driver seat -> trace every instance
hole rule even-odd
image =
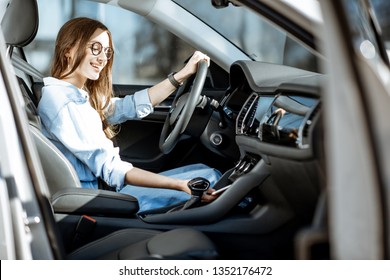
[[[37,107],[39,100],[39,96],[35,95],[31,89],[21,77],[17,77],[18,81],[25,103],[26,111],[29,122],[29,129],[36,146],[51,198],[51,203],[56,212],[93,215],[118,215],[132,217],[136,214],[139,208],[136,198],[129,195],[114,192],[108,189],[100,189],[98,190],[82,188],[77,174],[73,166],[51,141],[45,137],[41,131],[42,126],[40,118],[37,111]],[[38,8],[36,0],[11,0],[1,22],[1,26],[8,49],[9,54],[12,58],[14,48],[27,46],[34,38],[38,30],[39,19],[38,16]],[[23,61],[27,65],[23,65],[20,58],[16,56],[18,59],[19,70],[28,75],[32,66]]]
[[[55,235],[57,244],[52,246],[59,248],[55,256],[60,259],[102,259],[106,260],[113,259],[215,259],[218,255],[215,247],[209,238],[201,232],[190,228],[179,228],[164,232],[156,230],[129,228],[120,230],[75,249],[69,253],[59,241],[61,239],[59,229],[53,215],[48,215],[48,222]],[[52,198],[50,202],[54,209],[56,209],[56,198],[67,196],[67,200],[59,200],[66,204],[75,202],[87,206],[77,210],[85,212],[90,209],[106,208],[108,204],[114,204],[114,210],[109,214],[114,215],[117,210],[123,215],[123,210],[132,216],[138,209],[136,199],[130,196],[109,191],[82,189],[76,172],[73,167],[57,148],[40,132],[41,124],[36,108],[37,101],[32,92],[22,78],[17,77],[25,103],[31,135],[36,145]],[[23,47],[29,44],[34,38],[38,29],[38,8],[36,0],[10,0],[6,12],[1,22],[1,26],[10,56],[14,47]],[[93,199],[84,204],[82,200],[88,195],[92,195]],[[111,200],[98,199],[101,194],[106,197],[108,196]],[[69,194],[70,189],[78,192]],[[95,207],[91,207],[91,203],[95,203]],[[48,206],[47,211],[53,210]],[[111,203],[114,198],[116,203]]]

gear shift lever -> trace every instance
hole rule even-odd
[[[200,205],[202,196],[205,191],[210,187],[210,183],[207,179],[200,177],[196,177],[188,182],[188,184],[187,184],[191,191],[191,197],[184,205],[177,207],[173,208],[167,212],[172,212],[180,210],[183,210],[196,207]]]
[[[194,196],[199,197],[201,198],[204,192],[209,188],[210,184],[210,183],[207,179],[200,177],[196,177],[188,182],[188,184],[187,184],[191,191],[191,195]]]

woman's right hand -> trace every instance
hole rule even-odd
[[[216,190],[214,189],[210,188],[203,194],[202,199],[201,197],[202,202],[206,202],[207,203],[211,202],[217,198],[218,198],[219,195],[212,195],[212,193]]]
[[[199,51],[195,51],[195,52],[187,63],[180,71],[175,74],[175,78],[180,82],[182,82],[197,72],[198,62],[202,60],[206,61],[210,66],[210,58],[205,54]]]

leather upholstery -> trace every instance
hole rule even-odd
[[[118,231],[111,234],[106,237],[90,243],[76,250],[68,255],[68,259],[90,259],[93,255],[93,259],[116,260],[153,259],[214,259],[218,256],[216,250],[213,244],[205,235],[198,231],[188,228],[181,228],[162,233],[159,231],[144,229],[127,229]]]
[[[38,152],[50,192],[53,195],[58,191],[62,189],[77,188],[81,188],[80,181],[76,172],[73,167],[69,162],[63,155],[42,133],[39,129],[32,125],[30,125],[30,131],[32,135],[37,148]]]
[[[7,10],[1,22],[1,26],[5,40],[9,46],[18,47],[23,47],[27,45],[34,39],[38,29],[39,22],[37,2],[35,1],[16,0],[12,0],[8,5]]]
[[[95,215],[101,216],[124,217],[130,217],[134,218],[135,214],[139,209],[137,199],[129,195],[106,190],[101,190],[77,188],[68,188],[66,189],[60,190],[52,196],[52,204],[53,208],[56,213],[68,213],[84,215],[83,214],[94,216]]]

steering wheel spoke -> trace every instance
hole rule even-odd
[[[187,101],[189,94],[190,93],[186,93],[186,94],[181,95],[177,101],[174,105],[173,109],[170,113],[169,120],[170,118],[170,125],[173,126],[178,119],[179,119],[184,107],[187,102]]]

